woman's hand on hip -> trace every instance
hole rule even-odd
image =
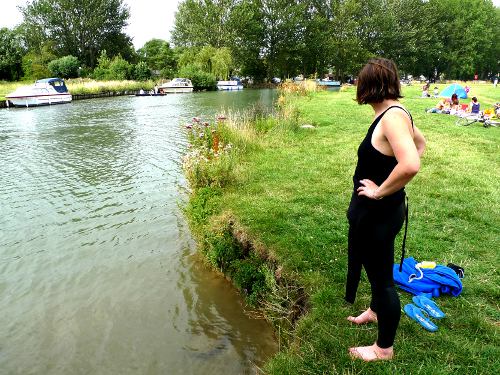
[[[368,179],[361,179],[360,182],[362,186],[360,186],[357,190],[359,196],[366,196],[367,198],[376,200],[383,199],[381,198],[383,197],[378,195],[378,190],[379,186],[377,185],[372,181]]]

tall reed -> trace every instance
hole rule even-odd
[[[78,79],[70,79],[66,80],[67,87],[72,94],[95,94],[109,92],[140,91],[140,89],[151,90],[154,86],[154,81],[133,81],[129,80],[119,81],[99,81],[88,79],[76,78]]]

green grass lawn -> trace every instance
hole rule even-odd
[[[438,322],[439,330],[431,334],[403,314],[395,343],[395,359],[391,362],[367,364],[349,359],[347,348],[351,346],[372,344],[376,338],[376,326],[355,327],[346,320],[347,315],[360,313],[369,305],[369,285],[366,278],[362,279],[356,303],[351,306],[343,301],[346,268],[347,222],[345,214],[350,197],[357,148],[372,120],[372,112],[370,106],[359,106],[354,101],[355,87],[343,92],[322,92],[295,99],[301,122],[315,125],[315,129],[300,129],[294,132],[269,132],[259,141],[260,146],[244,154],[235,171],[237,181],[222,190],[222,211],[231,213],[239,222],[249,238],[262,245],[283,268],[283,273],[304,287],[309,297],[309,312],[300,319],[292,336],[292,342],[267,364],[266,371],[272,374],[474,374],[500,374],[500,319],[499,234],[500,128],[483,128],[478,122],[466,127],[455,126],[456,117],[425,113],[424,109],[434,106],[436,99],[420,99],[420,86],[404,88],[403,104],[412,112],[415,123],[427,138],[427,149],[422,161],[421,171],[407,187],[410,209],[407,255],[422,261],[435,261],[439,264],[455,263],[465,268],[464,290],[459,297],[442,296],[436,301],[448,317]],[[500,99],[500,87],[495,91],[491,85],[472,85],[471,96],[478,96],[483,109]],[[412,302],[410,294],[400,291],[402,305]],[[400,257],[401,235],[397,238],[396,257]]]

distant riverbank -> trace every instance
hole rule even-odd
[[[404,88],[403,104],[412,112],[414,120],[428,140],[428,148],[422,162],[422,170],[406,189],[410,199],[410,225],[406,253],[419,261],[435,261],[439,264],[455,263],[465,268],[464,291],[458,298],[443,296],[436,300],[448,317],[438,323],[439,331],[431,335],[403,314],[396,342],[396,358],[390,362],[370,364],[350,360],[347,348],[356,345],[370,345],[376,338],[376,327],[355,328],[346,320],[347,316],[359,313],[369,305],[369,287],[364,279],[354,306],[343,303],[346,268],[347,224],[345,214],[352,188],[352,177],[356,160],[356,150],[373,117],[370,107],[354,104],[355,88],[346,88],[338,92],[304,92],[302,96],[287,94],[278,97],[278,112],[270,116],[251,112],[242,117],[228,115],[227,119],[203,128],[193,123],[191,142],[194,149],[183,162],[192,190],[186,211],[201,252],[214,267],[225,272],[253,305],[258,306],[274,325],[281,344],[281,352],[266,365],[269,374],[324,373],[411,373],[415,372],[451,374],[457,372],[495,373],[499,343],[497,306],[499,277],[496,271],[500,201],[496,186],[499,178],[498,129],[482,127],[479,123],[466,127],[455,126],[456,116],[425,113],[425,109],[435,106],[437,98],[420,98],[421,87],[415,85]],[[498,98],[498,92],[489,84],[471,85],[470,96],[477,96],[483,109],[491,107]],[[402,304],[411,303],[411,295],[399,290]],[[400,255],[401,237],[397,237],[396,256]]]
[[[123,81],[99,81],[88,79],[69,79],[65,81],[69,91],[73,96],[73,100],[86,99],[94,97],[101,97],[125,95],[134,94],[138,92],[142,89],[146,91],[152,90],[154,86],[154,81],[131,81],[127,80]],[[0,108],[6,108],[6,103],[5,96],[11,92],[22,86],[27,86],[33,84],[33,82],[0,82]]]
[[[155,83],[154,81],[131,81],[127,80],[123,81],[99,81],[88,79],[69,79],[65,81],[69,91],[73,96],[73,100],[96,98],[113,96],[134,95],[140,92],[141,89],[147,92],[153,90]],[[33,84],[33,82],[5,82],[3,80],[0,84],[0,108],[7,108],[5,96],[22,86],[27,86]],[[256,84],[246,87],[254,89],[271,88],[276,88],[277,84],[264,84]]]
[[[128,80],[120,81],[99,81],[88,79],[67,79],[65,82],[70,92],[75,95],[86,94],[95,94],[111,92],[138,91],[141,89],[150,90],[154,87],[154,81],[132,81]],[[3,81],[0,84],[0,100],[5,100],[5,96],[9,93],[22,86],[28,86],[34,83],[31,81],[7,82]]]
[[[74,101],[79,100],[90,99],[110,97],[118,96],[135,95],[139,93],[139,90],[135,91],[110,91],[97,93],[75,94],[72,95],[72,100]],[[7,100],[0,100],[0,108],[8,108]]]

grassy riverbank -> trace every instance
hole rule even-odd
[[[138,91],[143,88],[146,91],[151,90],[154,86],[154,81],[132,81],[128,80],[122,81],[99,81],[88,79],[70,79],[66,81],[68,89],[72,94],[95,94],[109,92]]]
[[[342,92],[322,92],[281,99],[281,115],[273,119],[253,113],[244,121],[231,119],[221,122],[216,133],[202,126],[192,139],[195,149],[185,164],[193,190],[187,212],[201,249],[214,266],[224,271],[250,297],[250,301],[261,305],[277,328],[282,350],[265,368],[270,374],[320,374],[324,373],[383,374],[450,374],[455,372],[481,374],[497,373],[500,351],[498,302],[500,297],[499,256],[499,219],[500,201],[497,185],[499,178],[499,128],[483,128],[478,122],[468,127],[455,126],[456,117],[424,113],[424,109],[434,106],[436,99],[420,99],[420,86],[405,87],[403,103],[412,111],[415,121],[427,138],[428,144],[421,171],[407,189],[410,199],[410,222],[406,253],[418,260],[432,260],[441,264],[454,263],[465,267],[464,291],[458,298],[440,297],[438,303],[447,315],[436,333],[429,333],[403,315],[395,346],[396,356],[392,362],[367,364],[349,359],[348,346],[372,344],[376,337],[376,326],[354,327],[344,318],[361,311],[369,304],[369,286],[364,278],[353,307],[343,302],[346,262],[347,224],[345,213],[352,189],[351,178],[356,160],[356,150],[371,121],[371,108],[354,103],[354,87]],[[491,85],[472,85],[471,95],[477,95],[484,109],[499,100],[500,89],[494,90]],[[400,292],[402,305],[412,301],[409,294]],[[303,123],[315,125],[314,129],[298,128]],[[396,253],[399,257],[401,240],[399,236]],[[299,314],[305,310],[306,314],[296,321]]]
[[[31,82],[14,82],[0,81],[0,101],[5,100],[5,96],[20,87],[23,86],[31,84]]]
[[[148,81],[144,82],[138,81],[99,81],[88,79],[69,79],[65,81],[71,94],[96,94],[110,92],[139,91],[140,89],[149,90],[154,87],[154,81]],[[5,100],[5,96],[19,87],[34,84],[30,81],[20,82],[10,82],[0,81],[0,100]]]

